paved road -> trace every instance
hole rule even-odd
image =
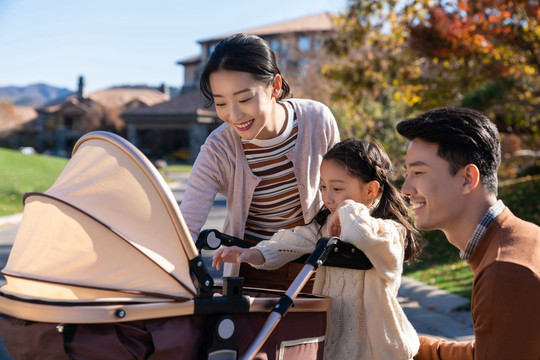
[[[468,302],[467,300],[405,277],[399,292],[399,300],[407,316],[419,334],[456,340],[469,340],[474,338],[471,317],[469,312],[453,312],[454,308],[461,306]],[[4,222],[0,221],[0,269],[5,266],[10,250],[18,228],[18,217],[12,221]],[[226,212],[225,201],[224,197],[218,196],[215,201],[207,222],[203,228],[208,229],[221,229],[223,224]],[[180,177],[171,188],[178,203],[182,200],[184,192],[185,177]],[[202,252],[205,262],[214,278],[219,279],[222,275],[210,266],[212,252]],[[0,337],[0,360],[11,360],[4,348]],[[0,286],[5,283],[4,278],[0,276]]]

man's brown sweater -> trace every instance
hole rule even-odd
[[[420,350],[414,359],[471,359],[494,360],[501,359],[540,360],[540,227],[515,217],[507,207],[488,228],[474,252],[469,262],[474,274],[474,281],[471,302],[471,312],[474,324],[475,341],[467,342],[449,342],[426,337],[420,337]]]

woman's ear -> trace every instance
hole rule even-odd
[[[375,181],[377,180],[371,180],[367,185],[367,193],[371,198],[375,198],[379,194],[380,186],[379,182]]]
[[[480,182],[480,172],[477,166],[473,164],[468,164],[461,170],[463,175],[462,175],[464,180],[463,185],[463,192],[468,193],[477,188]]]
[[[282,85],[282,78],[280,74],[276,74],[273,81],[272,86],[273,90],[272,91],[272,96],[273,98],[277,98],[279,95],[281,91]]]

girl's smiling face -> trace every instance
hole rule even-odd
[[[332,159],[322,161],[320,172],[320,189],[323,201],[326,207],[333,213],[344,200],[352,200],[355,202],[365,204],[368,208],[372,203],[375,197],[370,193],[372,192],[367,183],[366,183],[359,178],[348,174],[345,167],[339,162]]]
[[[259,139],[268,139],[277,136],[281,130],[284,119],[279,122],[275,109],[276,102],[275,98],[281,88],[281,79],[278,74],[272,84],[266,84],[255,79],[252,74],[246,72],[227,70],[220,70],[211,74],[209,78],[218,117],[236,130],[239,136],[246,140]]]

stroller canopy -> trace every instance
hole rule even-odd
[[[133,145],[117,135],[105,132],[92,132],[82,137],[75,145],[72,157],[55,183],[44,193],[26,194],[23,218],[6,266],[3,271],[8,283],[2,288],[2,293],[22,298],[61,302],[110,302],[183,301],[197,297],[197,289],[191,278],[188,261],[199,254],[190,236],[172,192],[151,162]]]

